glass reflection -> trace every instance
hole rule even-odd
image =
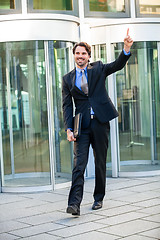
[[[15,9],[15,0],[0,0],[0,9]]]
[[[90,11],[108,12],[125,12],[125,1],[123,0],[115,1],[117,0],[109,0],[111,1],[103,0],[89,0],[89,5]]]
[[[142,42],[140,43],[135,43],[132,50],[132,55],[126,67],[116,74],[117,84],[118,112],[119,110],[119,127],[120,149],[121,171],[140,171],[160,169],[160,120],[159,116],[160,106],[159,102],[160,96],[159,89],[160,89],[159,82],[157,42]],[[115,55],[117,57],[122,48],[122,44],[117,44],[115,48]],[[132,167],[124,168],[123,165],[132,165]]]
[[[103,62],[104,63],[108,62],[107,61],[106,48],[106,44],[100,44],[98,45],[93,45],[92,48],[92,55],[93,61],[97,61],[99,60]]]
[[[142,14],[160,14],[160,1],[158,0],[151,0],[153,1],[147,0],[139,0],[139,6],[141,15]]]
[[[33,0],[33,9],[50,10],[68,10],[72,11],[73,9],[73,1],[71,0],[60,0],[56,1],[50,0]]]

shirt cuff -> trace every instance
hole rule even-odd
[[[124,54],[126,55],[130,55],[130,50],[128,53],[123,49]]]
[[[69,129],[72,131],[74,130],[71,128],[68,128],[64,131],[67,131]]]

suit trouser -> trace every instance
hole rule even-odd
[[[90,125],[88,129],[82,130],[80,137],[74,143],[74,167],[72,173],[72,184],[69,195],[68,204],[69,205],[75,204],[79,207],[83,197],[84,175],[85,170],[88,160],[89,150],[90,144],[92,145],[95,161],[95,187],[93,196],[95,201],[102,201],[104,197],[105,193],[106,179],[106,161],[108,145],[109,123],[102,124],[96,119],[92,119],[90,123]]]

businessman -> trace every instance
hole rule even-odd
[[[80,205],[83,197],[84,175],[85,170],[88,160],[89,148],[90,144],[92,145],[95,161],[95,187],[93,196],[94,198],[92,209],[95,210],[102,208],[103,203],[103,199],[105,195],[106,175],[106,162],[108,143],[108,134],[110,129],[109,125],[109,121],[117,117],[118,113],[109,97],[105,87],[105,81],[107,76],[123,68],[131,55],[130,51],[133,41],[129,34],[129,29],[127,29],[127,33],[124,39],[124,48],[118,58],[113,62],[108,64],[104,64],[100,61],[94,62],[90,64],[89,60],[91,56],[91,48],[87,43],[83,42],[75,44],[73,51],[76,68],[63,77],[62,87],[63,109],[64,122],[67,133],[67,138],[69,142],[74,141],[74,165],[72,173],[72,184],[69,195],[68,202],[68,206],[66,212],[75,215],[80,215]],[[73,100],[75,105],[75,114],[82,113],[82,124],[81,135],[76,139],[73,134]]]

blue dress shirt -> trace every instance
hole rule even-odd
[[[80,70],[77,66],[76,69],[76,79],[75,84],[82,92],[81,85],[82,73],[81,68]],[[86,76],[88,82],[87,70],[87,66],[83,69]],[[91,106],[91,112],[89,113],[94,114],[94,112]]]
[[[128,53],[123,49],[124,54],[126,55],[130,55],[130,50]]]
[[[76,79],[75,84],[82,92],[81,85],[82,73],[81,68],[80,70],[77,66],[76,69]],[[85,67],[84,70],[85,75],[86,75],[87,80],[88,82],[87,71],[87,67]]]

